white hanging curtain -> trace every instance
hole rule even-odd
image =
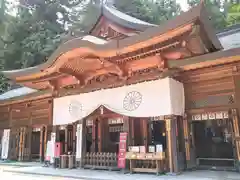
[[[101,105],[114,112],[125,116],[134,117],[150,117],[166,115],[183,115],[185,106],[184,101],[184,91],[183,84],[170,78],[160,79],[161,80],[150,81],[132,85],[111,89],[102,90],[94,92],[86,93],[58,98],[54,99],[53,121],[53,125],[60,125],[69,124],[81,119],[89,115]]]

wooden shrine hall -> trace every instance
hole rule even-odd
[[[1,158],[25,161],[44,160],[47,145],[48,141],[61,143],[61,154],[74,154],[81,167],[105,169],[120,168],[130,169],[131,172],[165,172],[178,173],[187,169],[198,168],[213,168],[239,171],[240,153],[239,119],[240,99],[240,52],[239,48],[224,50],[208,18],[204,3],[199,5],[159,26],[147,23],[122,13],[109,4],[104,4],[95,24],[86,36],[73,38],[61,44],[45,63],[31,68],[2,72],[6,77],[23,87],[8,91],[0,97],[0,135],[2,142]]]

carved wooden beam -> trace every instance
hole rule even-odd
[[[87,82],[82,75],[78,74],[75,72],[69,70],[69,71],[66,69],[61,68],[60,67],[59,72],[69,75],[73,76],[76,80],[77,78],[77,81],[80,86],[80,87],[84,87],[87,83]]]
[[[161,53],[157,53],[156,56],[158,57],[159,61],[157,66],[159,70],[164,70],[162,69],[167,68],[166,58],[163,57]]]
[[[57,88],[56,82],[52,80],[49,80],[48,83],[48,87],[50,87],[52,91],[56,90]]]
[[[161,74],[161,78],[170,77],[174,77],[178,75],[181,70],[182,69],[177,68],[173,68],[169,69],[166,68],[165,70],[164,68]]]
[[[207,50],[205,43],[204,42],[205,37],[203,37],[203,34],[201,32],[201,27],[198,25],[194,25],[192,31],[189,36],[187,40],[186,39],[187,45],[186,43],[186,48],[192,52],[194,54],[203,54],[207,52],[208,52],[208,48]]]

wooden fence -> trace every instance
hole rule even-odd
[[[117,162],[118,158],[117,157],[117,153],[104,153],[99,152],[101,153],[86,153],[84,160],[84,166],[85,168],[102,169],[113,170],[118,169],[117,166]]]

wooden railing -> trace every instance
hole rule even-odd
[[[161,173],[166,172],[167,169],[166,166],[165,160],[131,160],[130,165],[130,170],[131,174],[133,172],[141,172],[154,173],[158,174]]]
[[[85,168],[102,169],[112,170],[117,169],[117,153],[103,153],[99,152],[101,153],[86,153],[84,160],[84,166]]]

